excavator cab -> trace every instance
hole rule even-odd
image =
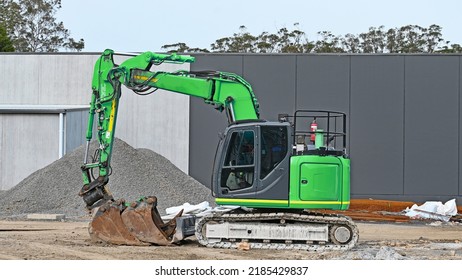
[[[281,115],[281,122],[270,122],[262,121],[233,124],[228,127],[218,146],[218,151],[216,155],[212,183],[213,192],[218,204],[229,204],[260,208],[341,209],[347,209],[349,202],[349,160],[346,154],[346,115],[340,112],[326,111],[298,110],[293,116]],[[313,130],[313,122],[319,127]]]
[[[227,199],[279,199],[288,195],[287,182],[288,178],[290,154],[289,144],[289,139],[290,127],[288,123],[268,122],[261,121],[240,124],[236,124],[229,126],[225,133],[225,137],[220,141],[215,160],[215,165],[213,175],[213,191],[218,200]]]

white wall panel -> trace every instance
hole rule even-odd
[[[189,140],[189,96],[162,90],[158,90],[151,94],[146,96],[140,96],[125,88],[123,88],[119,109],[118,120],[115,136],[138,148],[147,148],[153,150],[169,159],[173,163],[187,174],[188,168]],[[177,71],[180,67],[184,69],[189,65],[163,64],[159,67],[152,71]]]
[[[38,66],[40,58],[38,56],[26,55],[0,55],[0,81],[0,104],[39,104],[39,94],[38,90],[39,84],[38,74],[40,70]]]
[[[37,66],[40,70],[38,73],[38,80],[39,104],[54,104],[77,105],[75,104],[86,105],[90,103],[91,83],[94,64],[98,57],[97,55],[54,55],[41,55]]]

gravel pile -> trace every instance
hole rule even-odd
[[[142,196],[154,195],[158,197],[158,209],[161,214],[165,214],[165,208],[180,205],[186,202],[196,204],[205,201],[214,202],[209,189],[181,171],[168,160],[162,156],[148,149],[136,149],[119,139],[115,140],[111,165],[114,173],[110,176],[109,187],[115,199],[125,198],[127,202],[135,200]],[[11,189],[0,194],[0,217],[20,216],[29,213],[45,213],[64,214],[68,217],[81,217],[87,214],[83,200],[77,195],[82,186],[82,181],[80,167],[83,161],[85,147],[84,145],[42,169],[35,172]],[[90,151],[94,151],[97,141],[93,141]]]

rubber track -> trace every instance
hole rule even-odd
[[[358,228],[350,218],[342,215],[305,212],[301,214],[297,213],[248,213],[244,214],[226,213],[219,213],[203,217],[196,224],[196,238],[201,245],[212,248],[237,248],[240,241],[225,241],[209,243],[207,239],[203,234],[203,227],[209,222],[262,222],[270,220],[279,220],[283,219],[287,222],[294,222],[312,224],[329,224],[329,237],[332,226],[339,225],[345,226],[351,229],[352,237],[348,243],[340,245],[335,244],[330,241],[322,243],[323,242],[309,244],[293,243],[272,243],[274,242],[265,243],[252,240],[247,241],[251,248],[258,249],[296,250],[315,251],[323,251],[348,250],[354,247],[358,240],[359,236]]]

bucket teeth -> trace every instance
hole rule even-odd
[[[100,207],[95,214],[90,226],[89,230],[92,240],[105,242],[116,245],[147,245],[154,244],[163,246],[172,244],[172,238],[175,232],[176,224],[176,218],[182,215],[182,211],[173,219],[165,224],[156,208],[157,202],[156,196],[151,196],[132,203],[127,207],[122,200],[108,202]]]

